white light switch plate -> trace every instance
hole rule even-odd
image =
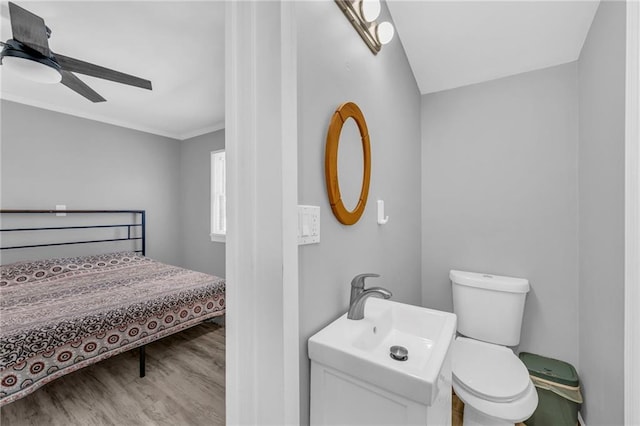
[[[298,245],[302,245],[318,243],[320,242],[320,206],[298,205]]]

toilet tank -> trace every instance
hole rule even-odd
[[[514,346],[519,344],[526,295],[530,288],[528,280],[520,278],[507,277],[488,274],[450,270],[450,276],[452,287],[454,312],[457,316],[458,323],[457,331],[467,337],[491,343],[507,346]]]

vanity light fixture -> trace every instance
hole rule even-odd
[[[392,24],[386,21],[378,23],[377,20],[381,9],[380,0],[334,0],[337,4],[371,51],[375,55],[380,51],[383,44],[387,44],[392,40],[394,33],[394,28]]]

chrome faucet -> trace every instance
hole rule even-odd
[[[366,300],[370,297],[375,297],[389,299],[393,294],[389,291],[380,287],[372,287],[368,289],[364,289],[364,282],[366,277],[380,277],[380,275],[371,273],[366,273],[355,276],[351,282],[351,286],[350,305],[347,317],[353,320],[360,320],[364,318],[364,309]]]

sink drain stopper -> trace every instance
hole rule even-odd
[[[408,358],[408,351],[405,347],[401,346],[392,346],[390,349],[390,357],[395,360],[400,361],[406,361]]]

